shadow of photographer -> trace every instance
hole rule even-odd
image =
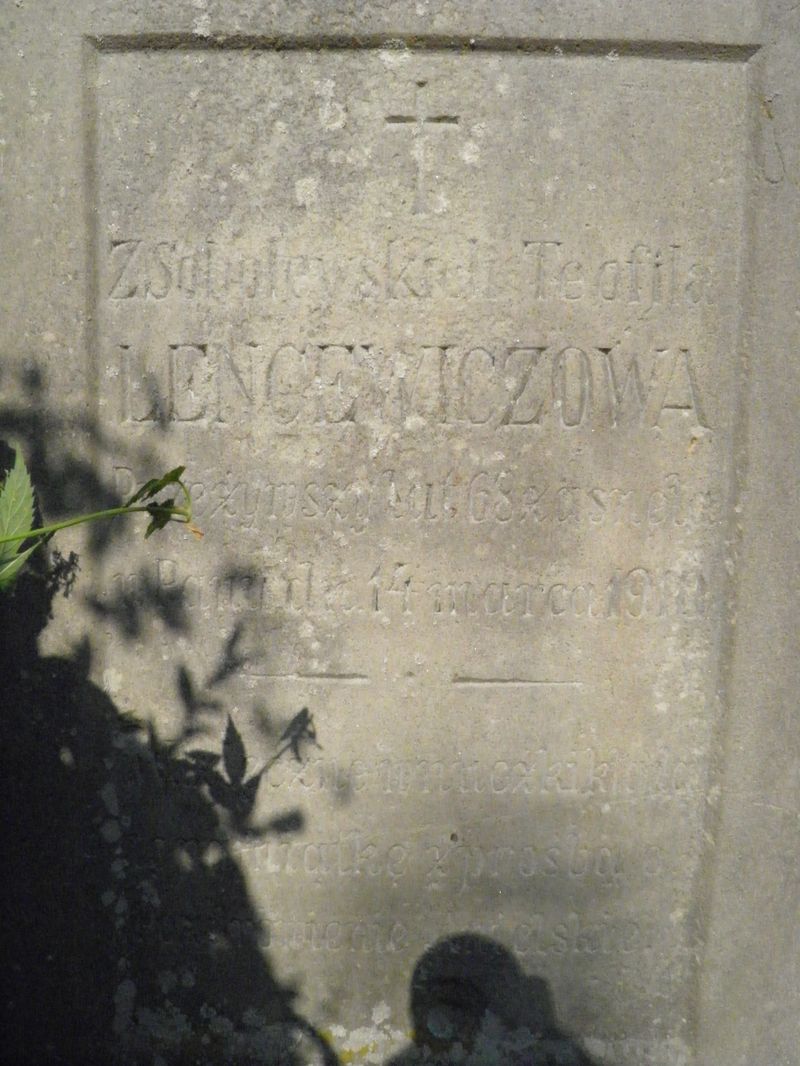
[[[414,1043],[389,1060],[388,1066],[405,1066],[459,1064],[463,1066],[593,1066],[592,1060],[571,1037],[558,1027],[550,987],[543,978],[525,975],[511,952],[494,940],[478,934],[465,932],[439,940],[420,957],[413,971],[410,989],[410,1011],[413,1023]]]

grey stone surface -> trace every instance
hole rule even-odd
[[[260,5],[188,4],[10,5],[4,13],[6,298],[1,433],[29,444],[48,513],[91,499],[123,497],[155,470],[186,463],[203,542],[169,529],[143,547],[130,531],[74,543],[83,571],[18,679],[18,707],[73,706],[50,739],[62,773],[80,772],[92,858],[83,924],[101,938],[112,1002],[94,1040],[110,1039],[120,1061],[317,1060],[323,1036],[344,1062],[411,1061],[460,1037],[475,1061],[587,1061],[618,1066],[797,1062],[798,926],[797,532],[798,120],[798,11],[789,4],[566,4],[556,12],[528,5]],[[152,727],[123,729],[128,714]]]

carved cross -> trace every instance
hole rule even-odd
[[[410,127],[413,136],[412,155],[416,164],[415,193],[413,210],[415,214],[424,213],[426,208],[424,175],[425,165],[426,128],[430,126],[442,127],[457,126],[459,122],[459,116],[450,114],[424,114],[421,99],[422,92],[428,84],[426,80],[420,80],[415,83],[415,103],[414,114],[390,114],[385,117],[385,122],[389,125],[402,125]]]

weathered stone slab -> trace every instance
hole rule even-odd
[[[783,138],[759,145],[762,180],[754,172],[755,29],[716,4],[711,35],[695,23],[663,36],[648,5],[646,41],[611,25],[576,35],[538,24],[535,36],[499,23],[470,38],[441,14],[433,34],[365,14],[346,32],[339,23],[254,27],[242,11],[196,12],[191,32],[156,13],[137,26],[109,17],[81,26],[81,179],[86,199],[87,394],[99,416],[102,475],[122,498],[154,467],[186,463],[203,543],[170,532],[143,548],[120,542],[93,566],[94,638],[106,647],[97,678],[117,709],[151,719],[160,738],[181,738],[174,758],[219,747],[230,714],[214,800],[225,811],[227,854],[241,869],[258,945],[282,980],[298,985],[297,1009],[355,1061],[383,1061],[410,1039],[407,1005],[413,969],[439,939],[467,931],[498,941],[510,954],[485,965],[513,985],[524,971],[545,981],[559,1020],[603,1064],[740,1061],[702,1012],[706,973],[715,974],[729,891],[716,881],[718,835],[735,854],[738,825],[719,821],[718,797],[736,791],[728,742],[735,699],[735,571],[747,447],[745,374],[754,253],[753,200],[758,180],[790,190],[791,161]],[[306,707],[320,743],[270,764],[284,729]],[[121,1041],[142,1033],[132,972],[115,1019]],[[161,1003],[145,1002],[155,1048],[174,1007],[166,984]],[[266,764],[252,808],[243,813],[229,797]],[[213,849],[186,846],[186,861],[214,865]],[[108,843],[127,855],[124,821]]]
[[[309,809],[308,830],[296,838],[247,841],[236,847],[255,901],[264,906],[276,959],[310,959],[304,979],[311,1015],[327,997],[345,1029],[362,1026],[365,1003],[386,1001],[399,1017],[413,960],[438,936],[470,927],[499,938],[552,983],[556,1000],[582,1033],[679,1048],[687,1038],[692,968],[693,884],[698,877],[713,725],[724,564],[719,529],[729,508],[744,177],[744,69],[741,62],[389,48],[158,50],[126,45],[96,57],[100,398],[105,417],[135,438],[161,438],[170,461],[188,457],[205,544],[158,561],[154,578],[186,592],[195,626],[188,669],[202,677],[209,648],[237,625],[247,661],[229,687],[250,749],[262,714],[311,708],[325,745],[301,774],[287,764],[272,774],[261,804],[300,802]],[[713,156],[699,131],[716,130]]]

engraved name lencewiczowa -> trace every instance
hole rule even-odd
[[[619,345],[580,346],[565,339],[562,343],[501,345],[433,343],[391,352],[369,343],[355,344],[292,342],[274,345],[249,340],[233,351],[227,346],[198,343],[169,343],[155,352],[120,344],[120,414],[125,421],[224,423],[243,416],[271,419],[277,426],[374,422],[376,411],[387,424],[402,425],[413,416],[430,424],[570,429],[590,425],[613,429],[636,423],[656,428],[676,413],[688,417],[688,428],[709,428],[695,370],[696,356],[689,348],[665,346],[642,352],[622,352]]]

